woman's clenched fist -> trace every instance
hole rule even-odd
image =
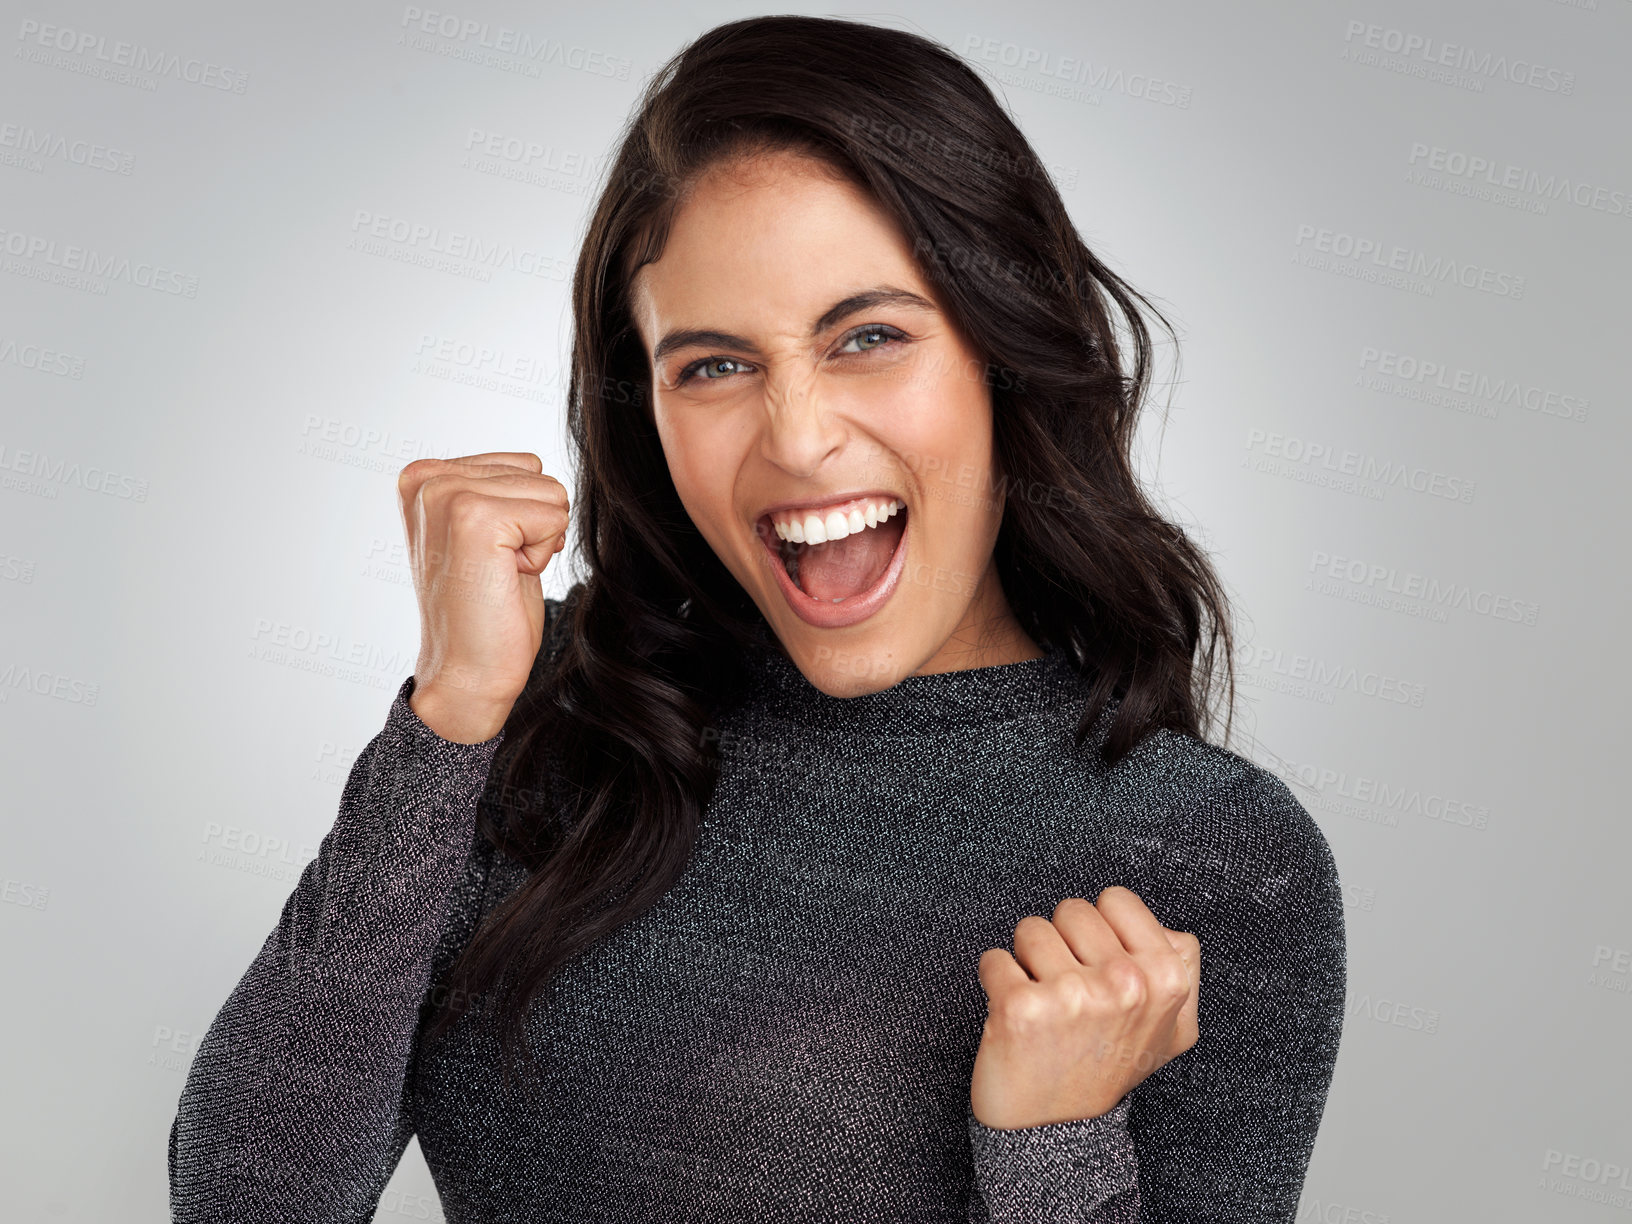
[[[972,1076],[971,1109],[977,1121],[992,1128],[1013,1129],[1099,1116],[1111,1110],[1131,1088],[1196,1043],[1200,945],[1194,934],[1165,929],[1133,891],[1116,885],[1101,891],[1095,904],[1077,896],[1060,901],[1051,921],[1031,914],[1015,926],[1013,957],[1004,949],[989,949],[979,958],[978,975],[988,998],[988,1013]]]
[[[524,688],[541,645],[545,619],[541,575],[566,538],[569,501],[562,483],[542,472],[542,460],[532,453],[493,452],[451,459],[419,458],[402,469],[398,481],[400,505],[421,620],[421,645],[410,704],[422,721],[444,738],[468,744],[496,735]]]

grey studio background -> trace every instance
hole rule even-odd
[[[934,3],[833,13],[916,30],[949,45],[996,84],[1051,169],[1089,245],[1175,320],[1183,358],[1146,420],[1144,467],[1172,512],[1211,548],[1238,605],[1238,749],[1286,778],[1328,835],[1346,887],[1350,978],[1344,1045],[1298,1219],[1330,1223],[1622,1220],[1632,1203],[1628,1054],[1632,967],[1624,774],[1625,370],[1632,235],[1628,0],[1424,3]],[[0,22],[0,711],[6,778],[0,917],[7,975],[3,1214],[18,1220],[165,1220],[167,1132],[196,1042],[258,949],[336,812],[343,781],[417,657],[418,621],[396,503],[395,474],[413,457],[533,449],[571,487],[561,425],[570,270],[604,158],[649,72],[708,25],[765,9],[727,4],[259,4],[13,4]],[[432,1180],[411,1144],[376,1218],[441,1219]],[[560,595],[572,577],[558,559],[545,588]]]

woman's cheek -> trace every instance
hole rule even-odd
[[[714,533],[712,524],[718,517],[716,506],[722,496],[729,498],[729,474],[710,462],[709,430],[699,416],[683,412],[659,412],[656,421],[659,437],[672,482],[683,506],[699,530],[712,539]],[[720,490],[711,486],[720,484]]]
[[[936,383],[926,380],[921,371],[906,367],[878,372],[844,390],[846,415],[853,421],[863,424],[871,447],[884,451],[882,456],[868,455],[869,461],[904,469],[915,479],[921,479],[925,472],[937,470],[947,460],[946,408]]]
[[[958,523],[974,548],[980,548],[988,520],[1001,514],[1001,490],[995,473],[989,402],[981,387],[950,379],[898,417],[897,442],[916,456],[910,464],[922,491],[944,521]]]

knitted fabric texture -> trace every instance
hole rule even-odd
[[[717,719],[722,772],[686,872],[655,908],[568,964],[527,1027],[539,1071],[502,1084],[494,1016],[473,1008],[434,1046],[420,1042],[435,984],[486,914],[523,882],[526,873],[475,833],[475,811],[506,732],[473,746],[441,739],[409,707],[414,678],[402,682],[380,731],[352,764],[333,827],[198,1047],[169,1133],[171,1218],[179,1223],[369,1221],[410,1138],[416,1135],[449,1222],[909,1221],[1065,1224],[1293,1221],[1333,1072],[1344,1018],[1346,942],[1338,871],[1321,829],[1276,776],[1237,754],[1182,734],[1159,730],[1111,769],[1098,757],[1111,709],[1080,748],[1071,740],[1088,688],[1063,655],[908,678],[883,691],[845,700],[823,694],[763,638],[750,696]],[[976,964],[986,948],[1010,948],[1017,921],[1115,884],[1133,889],[1166,927],[1195,932],[1202,947],[1198,1042],[1098,1116],[1004,1131],[984,1126],[971,1113],[969,1081],[987,1010]],[[546,600],[550,625],[565,621],[562,601]]]

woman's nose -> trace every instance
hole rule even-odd
[[[816,375],[807,371],[792,376],[766,380],[763,412],[760,419],[760,450],[765,459],[794,475],[807,476],[814,474],[829,455],[842,446],[845,435],[842,421],[830,410]]]

